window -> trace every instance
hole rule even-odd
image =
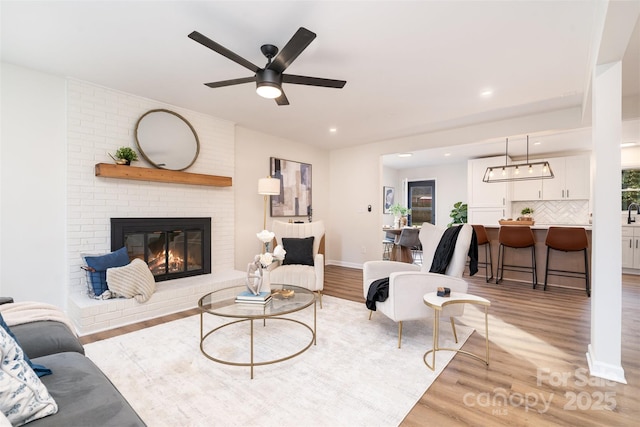
[[[622,210],[626,211],[631,203],[640,203],[640,169],[627,169],[622,171],[622,185],[621,202]]]
[[[435,224],[435,180],[427,180],[425,181],[416,181],[408,183],[408,206],[411,210],[411,215],[409,215],[409,225],[419,226],[426,222],[427,223]]]

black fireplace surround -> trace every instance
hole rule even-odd
[[[139,258],[147,263],[154,276],[156,282],[211,273],[211,217],[198,217],[194,218],[111,218],[111,251],[126,247],[130,259]]]

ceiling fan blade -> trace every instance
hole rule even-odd
[[[250,77],[234,79],[222,81],[207,83],[205,83],[205,85],[211,88],[216,88],[234,85],[252,82],[255,82],[256,80],[255,76],[251,77]]]
[[[282,93],[280,97],[274,99],[279,106],[288,105],[289,105],[289,102],[283,90]]]
[[[228,49],[196,31],[194,31],[187,36],[197,42],[207,47],[231,60],[248,69],[255,73],[260,69],[257,66]]]
[[[267,67],[279,73],[283,72],[302,52],[315,38],[316,34],[301,26],[294,35],[280,51],[279,53]]]
[[[343,80],[337,80],[320,78],[286,74],[282,74],[282,81],[285,83],[297,84],[315,86],[333,88],[343,88],[347,82]]]

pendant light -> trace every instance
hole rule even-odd
[[[483,178],[483,182],[492,183],[547,179],[555,178],[550,165],[547,161],[529,162],[529,137],[527,134],[527,142],[526,163],[514,164],[508,164],[508,138],[506,138],[505,155],[505,164],[496,166],[487,167]]]

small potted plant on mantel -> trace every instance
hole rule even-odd
[[[130,165],[132,161],[137,161],[138,159],[137,153],[133,149],[129,147],[121,147],[115,152],[115,157],[110,155],[114,160],[116,164],[123,165]]]

